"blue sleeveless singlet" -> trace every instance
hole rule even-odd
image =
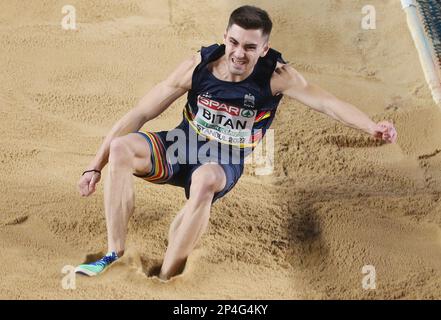
[[[192,77],[192,87],[187,96],[187,103],[183,112],[183,120],[179,127],[184,128],[191,128],[199,134],[209,140],[215,140],[221,143],[245,150],[245,155],[249,154],[263,137],[273,120],[282,95],[272,96],[270,81],[278,61],[285,63],[277,50],[270,49],[265,57],[259,59],[252,73],[244,80],[237,82],[230,82],[217,79],[207,68],[208,64],[222,57],[225,53],[225,45],[214,44],[208,47],[201,47],[201,63],[196,67]]]

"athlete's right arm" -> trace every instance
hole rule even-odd
[[[114,138],[125,135],[129,133],[137,131],[147,122],[155,118],[165,110],[177,99],[188,91],[191,87],[192,74],[195,68],[200,62],[200,55],[197,54],[183,62],[163,81],[154,86],[148,93],[141,98],[137,105],[121,118],[111,129],[105,138],[96,155],[89,165],[86,170],[92,170],[90,169],[101,170],[107,164],[109,155],[110,143]]]

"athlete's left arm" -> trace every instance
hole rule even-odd
[[[274,95],[281,93],[289,97],[297,100],[303,104],[310,107],[314,110],[325,114],[333,118],[350,127],[362,130],[376,138],[380,138],[388,142],[394,143],[397,138],[397,133],[392,123],[385,121],[380,122],[376,124],[364,113],[352,105],[337,98],[333,95],[314,84],[307,82],[303,76],[290,65],[278,63],[277,67],[271,80],[271,87]]]

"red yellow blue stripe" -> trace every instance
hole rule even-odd
[[[166,158],[166,151],[164,146],[160,138],[154,133],[144,132],[145,136],[149,139],[146,139],[150,145],[152,152],[152,171],[146,176],[142,176],[141,178],[147,181],[155,183],[164,183],[170,179],[173,175],[173,171],[172,167],[168,162]]]

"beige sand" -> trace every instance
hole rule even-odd
[[[102,183],[91,198],[81,198],[75,188],[79,176],[94,155],[109,129],[152,85],[161,80],[180,62],[203,45],[220,42],[229,13],[244,1],[143,1],[87,0],[68,1],[77,8],[78,31],[65,31],[60,28],[62,0],[17,1],[1,0],[0,23],[0,127],[1,133],[0,298],[139,298],[152,299],[235,298],[266,299],[331,298],[441,298],[441,158],[440,111],[431,100],[399,1],[371,0],[377,11],[377,29],[367,31],[360,28],[364,1],[316,0],[253,1],[269,11],[275,24],[271,43],[307,78],[357,106],[376,120],[393,120],[399,132],[398,144],[379,144],[362,132],[349,128],[294,101],[283,100],[274,123],[276,146],[275,173],[271,176],[255,176],[249,166],[234,190],[214,205],[209,229],[190,258],[183,274],[165,284],[145,274],[159,264],[165,250],[168,225],[185,201],[183,189],[170,186],[158,186],[136,179],[136,210],[129,225],[128,253],[105,274],[96,278],[77,278],[75,290],[64,290],[61,285],[63,265],[77,265],[89,255],[98,254],[106,249]],[[184,99],[180,99],[161,116],[143,128],[150,130],[171,128],[180,122]],[[377,280],[376,290],[363,290],[363,265],[375,265]]]

